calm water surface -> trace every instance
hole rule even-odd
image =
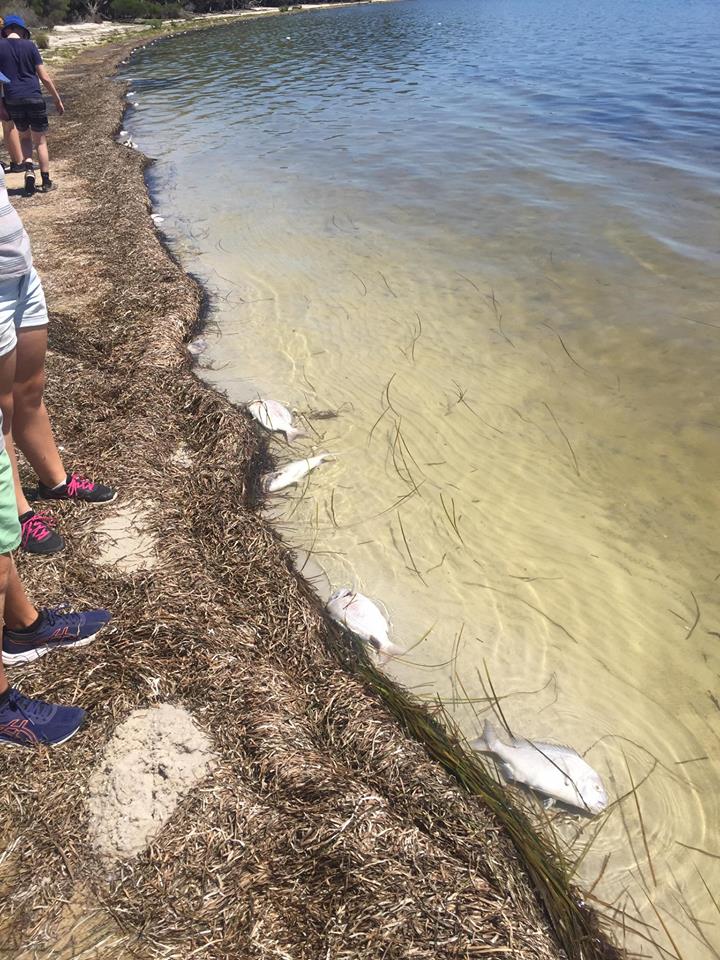
[[[647,837],[643,840],[634,797],[614,806],[579,871],[601,899],[652,923],[654,937],[673,954],[648,901],[654,902],[685,957],[712,957],[720,947],[720,867],[720,412],[718,401],[720,230],[720,13],[714,0],[417,0],[268,18],[154,45],[128,65],[136,103],[127,124],[142,150],[158,159],[150,175],[157,213],[185,265],[203,278],[215,296],[206,377],[240,403],[262,393],[285,401],[307,416],[318,436],[296,450],[328,449],[339,456],[280,506],[287,538],[312,550],[325,572],[320,590],[351,581],[388,606],[398,640],[413,650],[390,670],[421,695],[442,697],[468,735],[476,735],[489,708],[481,680],[488,672],[515,732],[572,743],[601,772],[614,798],[635,785]],[[569,819],[559,825],[578,855],[599,824]],[[337,419],[313,419],[314,411],[339,410]]]

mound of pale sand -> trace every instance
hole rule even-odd
[[[105,859],[121,859],[133,856],[142,850],[170,818],[182,797],[206,775],[213,762],[212,746],[206,734],[199,729],[188,711],[170,704],[135,711],[117,728],[107,747],[102,761],[90,778],[89,791],[90,834],[96,848]]]
[[[113,565],[123,572],[131,572],[150,569],[157,563],[156,538],[150,529],[150,511],[136,504],[129,503],[121,506],[101,521],[96,528],[100,541],[100,552],[98,560],[101,564]]]

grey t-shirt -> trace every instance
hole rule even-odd
[[[29,238],[20,218],[14,208],[10,203],[7,191],[4,172],[0,166],[0,285],[7,280],[16,279],[28,273],[32,267],[32,256]]]

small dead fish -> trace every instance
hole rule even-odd
[[[287,441],[291,442],[297,438],[307,436],[305,432],[293,426],[292,421],[292,415],[286,407],[277,401],[266,399],[259,399],[248,403],[247,408],[252,417],[266,429],[272,432],[281,432],[285,434]]]
[[[482,737],[471,742],[472,748],[480,752],[492,754],[498,761],[501,772],[506,779],[523,784],[543,795],[586,813],[599,814],[607,807],[608,798],[600,777],[594,769],[571,747],[513,737],[511,743],[507,744],[500,740],[492,723],[486,719]]]
[[[298,482],[311,471],[327,460],[332,459],[332,455],[328,453],[321,453],[311,457],[290,462],[277,471],[262,476],[262,486],[268,492],[277,492]]]
[[[156,225],[158,225],[164,222],[165,218],[160,215],[156,214],[151,214],[151,218]]]
[[[328,601],[326,608],[331,618],[377,650],[382,663],[393,657],[404,655],[405,651],[389,639],[389,623],[377,605],[367,597],[344,586],[334,592]]]
[[[198,338],[188,343],[187,348],[188,352],[194,357],[198,357],[208,349],[208,342],[203,338]]]

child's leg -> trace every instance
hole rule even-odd
[[[47,326],[37,326],[19,330],[16,357],[16,369],[13,393],[12,437],[29,462],[41,482],[48,487],[54,487],[66,481],[66,472],[56,445],[43,395],[45,383],[45,359],[47,347]],[[30,507],[22,491],[16,462],[13,462],[13,471],[19,515],[23,515]],[[8,443],[8,453],[12,449]],[[16,459],[11,455],[11,462]]]
[[[3,137],[6,148],[13,163],[18,164],[22,163],[23,159],[23,153],[20,141],[20,136],[13,122],[11,121],[2,121]]]
[[[19,133],[20,144],[22,156],[22,162],[32,164],[33,162],[33,141],[32,134],[29,128]]]
[[[8,576],[5,596],[4,619],[5,625],[12,630],[24,629],[32,625],[38,620],[39,612],[31,603],[21,581],[15,566],[11,559],[10,570]]]
[[[62,744],[79,730],[85,718],[85,712],[80,708],[58,706],[49,708],[45,702],[32,700],[10,687],[0,661],[0,744],[33,746],[39,743]],[[0,454],[0,620],[11,595],[24,606],[27,599],[12,567],[11,552],[18,546],[21,535],[13,489],[10,465],[4,452]],[[6,631],[3,632],[1,661],[6,660],[11,663],[28,662],[32,657],[26,652],[12,654],[13,644],[8,641],[6,651]],[[78,634],[73,646],[84,641]],[[21,638],[32,631],[20,629]],[[107,622],[109,615],[105,614],[102,622]],[[63,636],[69,631],[62,629]]]
[[[13,412],[13,389],[16,365],[16,351],[14,341],[9,350],[0,356],[0,411],[2,415],[2,430],[6,446],[12,443],[11,431]]]
[[[38,132],[31,130],[32,143],[37,151],[39,166],[42,173],[49,173],[49,155],[47,143],[47,137],[45,133]]]
[[[0,623],[4,617],[4,612],[5,600],[9,576],[12,563],[10,553],[0,555]],[[0,657],[0,696],[8,689],[8,684],[2,663],[2,659]]]

